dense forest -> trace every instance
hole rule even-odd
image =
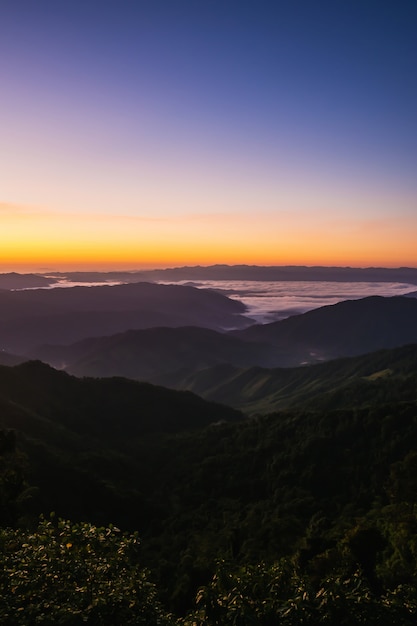
[[[416,560],[417,552],[417,424],[416,345],[316,367],[310,387],[301,372],[288,371],[286,375],[302,381],[303,394],[290,394],[287,407],[281,397],[280,411],[248,417],[233,409],[209,403],[188,392],[177,392],[123,379],[78,379],[38,362],[0,368],[0,497],[2,561],[0,618],[3,624],[266,624],[414,624],[417,617]]]

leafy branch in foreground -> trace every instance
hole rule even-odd
[[[256,626],[314,626],[325,625],[356,626],[360,624],[370,626],[377,623],[382,626],[414,626],[417,618],[417,601],[415,589],[411,587],[399,587],[380,596],[373,594],[361,572],[357,570],[350,573],[340,572],[324,580],[316,587],[294,567],[288,558],[272,565],[261,564],[236,568],[222,562],[210,584],[199,591],[196,601],[196,610],[178,622],[184,626]]]
[[[169,624],[169,619],[164,613],[158,601],[155,586],[148,581],[146,572],[138,562],[139,540],[136,534],[123,534],[116,527],[99,528],[87,523],[76,524],[51,518],[50,520],[42,519],[34,532],[6,529],[0,529],[0,621],[3,626],[28,626],[34,624],[76,626],[83,624],[126,626],[130,624],[147,626]]]

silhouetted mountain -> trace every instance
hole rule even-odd
[[[15,367],[0,367],[0,429],[14,429],[17,433],[20,449],[27,453],[28,477],[31,486],[37,489],[27,508],[36,515],[44,511],[54,510],[59,514],[80,520],[91,519],[98,523],[114,522],[132,528],[140,528],[149,512],[143,511],[141,491],[152,477],[147,474],[152,469],[147,457],[153,440],[163,441],[168,434],[197,430],[213,423],[241,420],[243,416],[238,411],[205,401],[189,392],[179,392],[120,378],[100,379],[78,379],[39,362],[28,362]]]
[[[245,330],[232,333],[242,339],[268,343],[283,351],[291,349],[299,356],[301,363],[362,354],[385,348],[391,348],[417,342],[417,299],[408,297],[387,297],[373,296],[358,300],[346,301],[317,309],[270,324],[252,326]]]
[[[219,264],[210,266],[181,267],[141,271],[140,276],[145,280],[181,281],[186,280],[225,280],[288,281],[315,281],[356,282],[399,282],[417,284],[417,268],[372,268],[330,267],[280,266],[232,265],[225,265]]]
[[[54,272],[54,277],[58,278],[61,281],[68,281],[78,283],[111,283],[118,282],[123,283],[152,282],[146,275],[146,271],[90,271],[58,272]]]
[[[188,266],[171,268],[131,271],[91,272],[55,272],[53,277],[74,282],[99,282],[118,281],[126,283],[142,281],[165,281],[169,282],[210,280],[269,281],[321,281],[344,282],[397,282],[413,284],[417,284],[417,268],[409,268],[405,267],[395,268],[372,267],[366,268],[312,266],[269,266],[216,264],[209,266]]]
[[[243,304],[217,293],[190,287],[143,283],[125,285],[90,287],[59,288],[43,290],[0,292],[0,347],[10,352],[25,353],[37,345],[48,343],[68,344],[87,337],[109,335],[131,329],[158,326],[172,326],[197,325],[217,329],[247,326],[250,321],[241,314],[246,310]]]
[[[0,350],[0,365],[10,366],[17,365],[26,361],[27,361],[27,358],[5,352],[4,350]]]
[[[31,361],[12,367],[0,366],[0,394],[2,401],[10,403],[29,414],[35,414],[80,434],[87,434],[99,439],[116,438],[121,437],[124,429],[129,428],[130,437],[152,432],[175,432],[185,429],[199,428],[214,421],[236,419],[240,418],[240,414],[232,409],[209,403],[188,391],[176,391],[121,378],[100,379],[88,378],[79,379],[64,372],[60,372],[39,361]],[[8,420],[7,415],[1,414],[1,427],[14,427],[16,422]]]
[[[22,274],[13,272],[11,273],[6,273],[0,274],[0,290],[4,289],[5,290],[24,289],[46,287],[57,282],[55,279],[43,275],[35,274]]]
[[[226,368],[227,377],[219,366],[226,364],[242,368],[255,367],[294,367],[304,364],[321,362],[344,356],[364,354],[378,350],[417,342],[417,299],[402,297],[391,298],[370,297],[362,300],[348,301],[322,308],[267,325],[254,325],[242,331],[223,333],[194,327],[172,328],[156,328],[133,331],[113,336],[92,338],[67,346],[46,345],[31,351],[29,355],[80,376],[124,376],[177,388],[190,388],[208,398],[208,390],[226,383],[230,374],[238,394],[240,385],[245,388],[244,380],[234,381],[236,376],[249,376]],[[230,403],[229,395],[224,402]],[[97,327],[101,324],[99,315]]]
[[[109,337],[87,339],[68,346],[44,346],[33,351],[30,355],[78,376],[120,376],[153,382],[170,378],[170,374],[177,376],[203,369],[219,363],[229,363],[241,366],[262,365],[268,367],[273,367],[292,360],[290,354],[281,354],[278,350],[267,345],[243,340],[208,329],[193,327],[153,328],[129,331]]]

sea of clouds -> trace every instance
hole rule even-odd
[[[204,280],[194,281],[185,280],[181,281],[155,281],[161,284],[168,284],[187,285],[202,289],[208,289],[219,292],[228,297],[241,301],[247,308],[246,315],[258,323],[270,323],[320,307],[335,304],[340,301],[358,299],[375,295],[388,297],[404,295],[416,291],[416,284],[392,282],[345,282],[323,281],[244,281],[222,280]],[[123,281],[76,282],[64,279],[45,288],[50,289],[62,287],[113,285],[122,284]]]
[[[334,304],[340,301],[358,299],[373,295],[388,296],[397,296],[416,291],[416,285],[401,283],[375,282],[335,282],[313,281],[183,281],[174,284],[184,284],[206,289],[218,291],[231,298],[239,300],[247,306],[247,315],[259,323],[268,323],[301,313],[323,306]]]

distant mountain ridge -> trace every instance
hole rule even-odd
[[[402,267],[398,268],[369,267],[365,268],[318,266],[273,266],[239,265],[216,264],[209,266],[189,266],[159,269],[143,270],[128,272],[64,272],[55,275],[70,280],[100,280],[100,278],[131,281],[132,279],[139,280],[163,280],[175,282],[185,280],[220,280],[295,281],[375,282],[403,282],[417,285],[417,268]]]
[[[192,372],[225,362],[241,366],[262,365],[266,367],[273,367],[286,363],[292,356],[287,353],[283,354],[266,344],[242,340],[229,334],[217,332],[211,329],[195,327],[156,327],[147,329],[131,330],[107,337],[90,338],[68,346],[43,346],[30,352],[29,357],[39,359],[78,376],[118,376],[153,381],[172,375],[176,376],[177,372]]]
[[[179,326],[196,325],[217,329],[237,328],[249,325],[253,321],[244,316],[245,306],[240,302],[228,298],[221,294],[188,286],[162,285],[151,283],[135,283],[112,286],[83,287],[44,289],[21,291],[0,291],[0,348],[8,352],[23,354],[38,345],[46,343],[68,344],[88,337],[113,334],[135,328],[146,328],[156,326]]]
[[[417,268],[365,268],[309,266],[265,266],[243,265],[214,265],[206,267],[198,266],[194,267],[168,268],[164,270],[150,270],[143,274],[154,279],[187,280],[203,279],[208,280],[241,280],[306,281],[365,282],[369,281],[386,282],[401,282],[417,284]]]
[[[340,357],[362,354],[384,348],[391,348],[410,343],[417,343],[417,299],[403,296],[386,297],[378,296],[370,296],[359,300],[346,300],[333,305],[320,308],[270,324],[252,326],[245,330],[233,332],[234,336],[247,340],[266,342],[281,349],[290,347],[304,356],[307,363],[314,360],[327,360]]]
[[[417,268],[403,267],[396,268],[370,267],[357,268],[353,267],[321,266],[272,266],[215,264],[210,266],[194,266],[172,267],[161,269],[122,271],[96,271],[54,272],[30,274],[20,274],[15,272],[0,274],[0,289],[15,289],[39,287],[51,285],[59,281],[82,282],[98,282],[119,281],[123,283],[128,283],[144,281],[165,281],[174,282],[186,280],[212,280],[299,281],[368,282],[403,282],[417,285]]]
[[[8,273],[0,273],[0,290],[29,289],[47,287],[57,282],[56,279],[40,274],[35,274],[31,273],[27,274],[22,274],[14,272]]]
[[[361,300],[345,301],[266,325],[253,325],[244,330],[223,333],[197,328],[159,328],[131,331],[110,337],[89,339],[66,347],[44,346],[29,353],[32,358],[39,358],[57,367],[63,367],[75,375],[109,376],[116,375],[145,380],[177,388],[194,388],[205,394],[204,387],[194,387],[201,371],[201,381],[207,377],[209,386],[217,386],[216,371],[221,372],[220,366],[226,364],[241,368],[256,367],[294,367],[349,356],[358,355],[417,342],[417,299],[404,297],[385,298],[381,297],[369,297]],[[218,368],[204,375],[205,369]]]

